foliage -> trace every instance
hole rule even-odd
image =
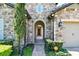
[[[11,56],[19,56],[17,49],[13,49],[13,53],[12,51]]]
[[[51,50],[51,46],[52,40],[51,40],[47,38],[45,40],[45,49],[46,51],[50,51]]]
[[[54,50],[58,51],[62,48],[63,42],[64,41],[53,41],[49,39],[47,39],[46,42],[46,46],[49,51],[51,50],[56,51]]]
[[[24,56],[32,56],[32,53],[34,45],[32,44],[28,44],[25,48],[24,46],[23,55]],[[19,56],[18,51],[15,49],[14,48],[12,53],[11,56]]]
[[[7,39],[9,40],[3,39],[5,40],[1,40],[0,43],[1,44],[9,45],[13,45],[13,40],[11,39]]]
[[[15,6],[15,16],[14,25],[14,29],[17,39],[22,39],[24,37],[26,29],[26,25],[25,14],[25,4],[23,3],[17,3]]]
[[[27,48],[24,48],[24,52],[23,50],[24,53],[24,56],[32,56],[32,53],[34,45],[33,44],[29,44],[25,47]]]
[[[49,43],[48,44],[52,43],[52,40],[51,39],[47,39],[45,40]]]
[[[11,54],[12,50],[12,46],[10,45],[0,45],[0,56],[9,56]]]
[[[60,40],[55,41],[48,39],[46,39],[45,42],[45,52],[47,56],[70,56],[71,55],[67,50],[62,48],[63,42],[64,41]]]
[[[57,52],[53,51],[48,52],[47,55],[50,56],[71,56],[71,54],[65,49],[61,49],[61,50]]]
[[[25,12],[25,3],[19,3],[15,4],[15,11],[14,18],[15,16],[14,23],[14,30],[16,38],[15,42],[16,40],[18,44],[17,45],[18,49],[18,53],[21,54],[22,53],[22,49],[20,48],[21,44],[21,38],[22,40],[25,36],[26,32],[26,21],[25,17],[26,19]]]
[[[61,49],[62,49],[63,42],[55,41],[53,41],[52,46],[54,48],[51,48],[55,51],[54,47],[56,47],[57,45],[58,49],[57,51],[59,51]]]

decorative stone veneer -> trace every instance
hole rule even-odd
[[[3,3],[0,7],[0,19],[1,17],[4,21],[4,39],[13,39],[14,38],[13,25],[13,18],[14,20],[13,13],[13,9],[9,7],[4,4]]]
[[[26,26],[27,28],[26,32],[27,31],[26,39],[27,43],[26,44],[30,43],[34,43],[34,39],[35,41],[34,37],[35,33],[34,32],[35,28],[34,30],[34,25],[36,20],[40,20],[44,22],[45,26],[45,38],[50,38],[52,33],[54,32],[51,33],[52,29],[51,31],[51,20],[50,22],[47,18],[48,16],[51,12],[53,7],[55,7],[55,5],[53,4],[47,4],[49,3],[45,4],[41,4],[44,6],[44,11],[40,14],[39,14],[35,11],[37,4],[37,3],[32,4],[28,3],[26,6],[27,9],[29,13],[32,18],[33,19],[30,19],[25,22],[27,22]],[[14,9],[4,4],[3,3],[0,7],[0,19],[1,17],[4,21],[4,39],[14,39],[15,38],[13,28],[13,23],[14,17],[13,12],[14,14]],[[22,38],[21,43],[21,48],[22,48],[24,44],[24,40]],[[16,41],[18,40],[14,41],[14,46],[17,46],[18,42]]]
[[[53,33],[53,29],[52,25],[53,27],[53,22],[49,21],[47,18],[48,16],[51,12],[53,7],[55,7],[55,4],[54,3],[50,4],[52,3],[41,3],[44,7],[44,11],[41,13],[40,14],[36,12],[36,6],[39,4],[37,3],[28,3],[26,6],[27,9],[29,13],[32,18],[33,19],[30,19],[26,21],[27,23],[26,28],[27,26],[27,30],[25,31],[27,31],[27,35],[26,35],[28,40],[25,40],[30,43],[34,43],[34,34],[35,36],[34,31],[34,22],[37,20],[43,20],[45,23],[45,38],[51,38]],[[0,4],[0,19],[1,17],[4,21],[4,38],[7,39],[13,39],[14,37],[13,26],[13,22],[14,16],[13,18],[14,9],[10,7],[5,5],[6,4]],[[65,11],[64,9],[58,12],[57,13],[58,16],[55,18],[54,26],[55,24],[54,29],[54,35],[56,31],[56,29],[59,29],[57,28],[60,18],[61,20],[64,19],[79,19],[79,9],[78,7],[75,11],[75,8],[72,12],[72,9]],[[54,38],[56,39],[56,34]]]
[[[28,40],[25,41],[31,42],[31,43],[34,42],[34,36],[35,34],[34,34],[34,29],[33,28],[35,27],[33,25],[34,25],[34,21],[38,19],[40,20],[43,20],[45,22],[45,38],[50,38],[51,37],[51,21],[49,21],[47,18],[48,16],[51,13],[53,7],[55,7],[55,4],[54,3],[53,4],[47,3],[46,4],[42,3],[42,5],[44,6],[44,11],[40,14],[36,12],[36,6],[38,5],[38,3],[35,3],[33,4],[33,3],[28,3],[26,6],[26,7],[31,17],[33,18],[29,20],[27,20],[27,24],[26,27],[27,27],[27,30],[26,30],[29,33],[26,35]],[[3,18],[4,21],[4,39],[13,39],[13,38],[16,38],[14,37],[14,31],[13,31],[13,19],[14,19],[14,16],[13,17],[14,9],[4,4],[2,4],[0,5],[0,18]],[[28,31],[27,30],[28,30]]]
[[[47,4],[41,3],[43,5],[44,9],[45,10],[41,13],[40,14],[36,12],[36,5],[37,7],[38,3],[33,3],[35,4],[31,3],[31,5],[29,2],[26,6],[27,9],[32,18],[32,19],[29,20],[28,25],[28,29],[29,35],[28,33],[29,39],[28,37],[28,42],[33,42],[34,44],[35,36],[34,29],[35,31],[34,26],[36,20],[40,20],[45,22],[45,38],[51,38],[51,20],[50,22],[47,18],[48,16],[51,12],[53,7],[55,7],[55,4],[53,3],[54,4],[46,3]]]

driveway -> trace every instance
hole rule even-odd
[[[79,56],[79,48],[66,48],[72,56]]]

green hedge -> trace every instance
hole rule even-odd
[[[34,48],[34,44],[29,44],[24,48],[23,55],[26,56],[32,56],[33,48]]]
[[[0,45],[0,56],[9,56],[11,54],[12,50],[12,46],[10,45]]]
[[[58,51],[62,48],[63,42],[64,41],[53,41],[49,39],[46,39],[45,46],[48,50],[49,51],[55,50],[54,49],[54,47],[57,47],[58,48],[57,52]]]
[[[5,40],[0,40],[0,44],[9,45],[13,45],[13,39],[7,39],[9,40],[3,39]]]
[[[71,56],[71,55],[67,50],[62,48],[62,46],[64,42],[61,40],[54,41],[50,39],[46,39],[45,42],[45,52],[47,56]],[[54,48],[55,48],[55,49],[54,50]],[[58,50],[55,50],[56,49]]]
[[[57,52],[51,51],[46,54],[48,56],[71,56],[71,54],[65,49],[61,49],[61,50]]]
[[[52,47],[54,48],[52,48],[55,52],[54,47],[58,47],[58,50],[56,51],[60,51],[62,49],[63,43],[64,42],[54,41],[53,40]]]

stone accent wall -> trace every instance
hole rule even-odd
[[[28,37],[29,35],[28,41],[30,42],[34,42],[34,34],[35,36],[34,29],[34,22],[37,20],[41,20],[42,22],[42,19],[45,23],[45,38],[51,38],[51,20],[50,22],[47,18],[48,16],[51,12],[53,7],[55,7],[55,4],[54,3],[50,4],[52,3],[45,3],[47,4],[42,3],[43,7],[44,7],[44,11],[41,13],[40,14],[36,12],[36,5],[37,7],[38,3],[28,3],[26,6],[27,9],[32,18],[32,19],[29,20],[28,25],[28,33],[29,31]]]
[[[54,2],[53,4],[47,3],[46,4],[42,3],[42,4],[44,7],[44,11],[40,14],[36,12],[36,6],[39,4],[37,3],[32,4],[34,3],[28,3],[26,6],[27,9],[29,13],[32,18],[33,19],[28,20],[27,26],[26,26],[28,30],[28,32],[27,36],[28,40],[26,41],[30,42],[34,42],[33,38],[34,40],[34,35],[33,37],[34,33],[33,35],[34,29],[33,30],[34,26],[33,26],[35,21],[35,20],[40,19],[38,20],[43,20],[45,23],[45,38],[50,38],[51,36],[51,20],[50,22],[47,18],[50,13],[51,13],[53,7],[55,7],[55,6]],[[13,17],[14,9],[9,6],[8,6],[4,4],[0,4],[0,18],[3,18],[4,22],[4,39],[11,39],[15,38],[14,35],[13,27],[13,23],[14,15]],[[27,30],[26,29],[26,31],[27,31]]]
[[[53,29],[52,26],[54,25],[50,25],[54,23],[50,21],[47,19],[48,16],[51,12],[53,8],[54,6],[55,8],[55,4],[53,3],[40,3],[43,5],[44,9],[45,10],[41,13],[40,14],[36,12],[36,6],[39,4],[37,3],[28,3],[26,6],[27,10],[32,18],[33,19],[27,20],[27,27],[26,25],[27,29],[26,31],[28,32],[27,37],[28,40],[26,41],[30,42],[34,42],[34,22],[39,19],[39,20],[43,20],[45,24],[45,38],[51,38],[52,36],[52,32],[53,34],[52,29]],[[13,39],[14,37],[13,25],[13,21],[14,17],[13,18],[14,9],[10,7],[5,5],[6,4],[0,4],[0,19],[1,17],[4,21],[4,39]],[[55,14],[57,14],[56,20],[57,18],[57,22],[55,24],[59,25],[58,24],[59,21],[58,20],[62,19],[60,20],[65,19],[79,19],[79,8],[74,9],[70,8],[71,9],[67,8],[65,11],[65,9],[61,10]],[[54,29],[56,30],[57,28]],[[54,26],[56,27],[58,26]]]
[[[1,17],[4,21],[4,39],[13,39],[14,38],[13,25],[13,18],[14,20],[13,13],[13,9],[9,7],[4,4],[3,3],[0,7],[0,19]]]

